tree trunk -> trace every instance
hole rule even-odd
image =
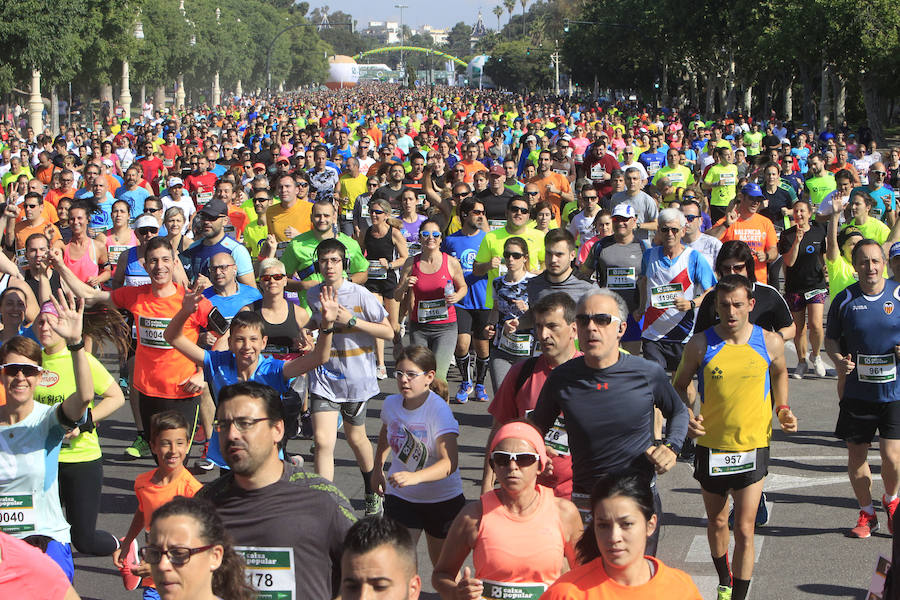
[[[723,115],[727,112],[727,103],[728,97],[727,82],[724,76],[717,77],[718,105],[718,114]]]
[[[663,107],[672,106],[669,100],[668,85],[668,63],[663,59],[660,66],[661,70],[660,85],[660,99]]]
[[[782,116],[784,121],[791,121],[793,118],[793,90],[792,88],[794,80],[794,72],[789,72],[786,76],[785,86],[783,98],[783,112]]]
[[[833,91],[834,103],[833,109],[834,111],[834,122],[836,127],[840,126],[846,118],[846,79],[833,68],[830,73],[830,78]]]
[[[733,111],[736,104],[735,77],[735,62],[732,54],[730,59],[727,73],[725,77],[724,93],[724,103],[721,109],[723,114]]]
[[[772,79],[768,77],[763,84],[763,97],[762,95],[763,102],[761,116],[762,114],[763,119],[768,119],[771,111],[771,95],[773,91]]]
[[[699,108],[700,102],[698,91],[697,71],[688,62],[687,67],[688,90],[689,103],[690,107]]]
[[[166,103],[166,90],[164,85],[160,85],[156,87],[154,94],[154,98],[155,110],[164,110]]]
[[[868,125],[874,138],[878,143],[882,143],[884,139],[884,129],[881,117],[882,107],[882,103],[881,98],[878,94],[874,82],[868,73],[864,73],[860,79]]]
[[[807,65],[801,63],[799,66],[801,83],[803,87],[802,119],[805,124],[809,125],[815,123],[815,118],[816,106],[813,94],[813,77]]]
[[[53,135],[55,135],[60,131],[59,112],[59,99],[56,86],[51,86],[50,105],[51,130]]]
[[[715,111],[715,100],[714,96],[715,92],[715,77],[710,74],[706,74],[706,107],[704,116],[708,119],[711,118]]]
[[[831,109],[830,86],[829,78],[832,68],[822,60],[821,80],[819,106],[819,115],[818,128],[820,132],[825,130],[830,118]]]
[[[745,86],[743,90],[742,107],[743,112],[745,116],[749,116],[751,112],[752,96],[752,85],[748,83]]]

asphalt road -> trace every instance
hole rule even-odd
[[[858,510],[845,472],[846,451],[832,433],[838,412],[833,371],[824,379],[811,378],[790,382],[791,404],[799,420],[800,432],[789,436],[777,431],[772,443],[770,474],[765,483],[771,510],[769,524],[756,532],[756,567],[749,598],[760,599],[866,598],[866,593],[879,553],[889,556],[891,541],[887,534],[884,513],[877,511],[883,530],[866,540],[846,538],[846,531],[855,525]],[[687,463],[681,462],[658,481],[664,509],[659,557],[669,565],[685,570],[693,577],[705,599],[715,598],[716,579],[706,540],[704,511],[698,486]],[[126,405],[105,422],[100,428],[105,461],[105,478],[98,526],[119,536],[125,533],[136,505],[132,486],[137,475],[152,468],[152,459],[123,460],[123,449],[131,442],[134,432],[130,413]],[[490,423],[485,404],[471,402],[453,408],[460,425],[459,462],[467,499],[477,499],[485,443]],[[127,592],[109,558],[76,555],[76,589],[85,599],[139,598],[139,591]],[[341,439],[336,448],[336,481],[362,515],[363,501],[362,481],[348,445]],[[430,585],[431,565],[422,539],[419,548],[420,572],[425,583],[425,598],[437,598]],[[378,431],[382,395],[369,404],[367,428],[374,445]],[[881,460],[876,449],[871,452],[871,462],[876,478],[873,494],[878,499],[883,492],[878,475]],[[304,455],[311,465],[310,441],[291,440],[288,450]],[[381,382],[382,392],[393,393],[396,389],[393,378]],[[216,477],[215,472],[198,474],[200,480],[207,483]],[[789,343],[788,366],[796,364],[793,346]],[[459,376],[451,372],[451,388],[455,391]],[[199,456],[199,447],[195,446],[191,456]]]

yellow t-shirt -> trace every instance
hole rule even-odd
[[[709,184],[719,183],[720,184],[712,188],[710,199],[710,204],[716,206],[727,206],[736,195],[736,186],[738,178],[737,167],[733,164],[722,166],[719,162],[710,167],[703,181]]]
[[[341,216],[346,219],[352,218],[352,213],[357,196],[366,192],[366,186],[368,179],[364,173],[360,173],[355,179],[348,174],[341,176],[339,180],[339,192]]]
[[[526,226],[522,232],[515,234],[509,233],[506,227],[494,230],[486,234],[481,243],[474,262],[489,263],[493,257],[502,257],[505,241],[511,237],[520,237],[524,239],[528,247],[529,255],[529,270],[536,271],[543,265],[545,256],[544,233]],[[502,269],[491,269],[488,274],[488,282],[506,273],[505,265],[501,265]],[[492,285],[487,285],[486,305],[489,309],[493,307],[492,292]]]

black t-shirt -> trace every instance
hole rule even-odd
[[[50,299],[40,297],[40,284],[39,280],[32,276],[30,270],[26,269],[24,272],[26,282],[32,290],[39,304]],[[51,274],[49,279],[50,291],[54,298],[58,298],[58,291],[61,287],[61,282],[59,274],[54,270]]]
[[[749,316],[750,323],[756,324],[766,330],[774,332],[791,325],[793,321],[789,308],[781,295],[775,288],[759,282],[754,282],[753,294],[755,301],[755,305]],[[705,296],[697,312],[694,331],[701,332],[720,323],[719,317],[715,310],[715,290]]]
[[[785,264],[785,291],[798,293],[827,288],[822,262],[825,252],[825,245],[826,229],[817,221],[811,221],[809,230],[803,234],[794,265],[789,267]],[[796,225],[786,230],[782,233],[777,246],[779,254],[784,255],[794,244],[797,233]]]
[[[774,193],[767,192],[764,187],[760,187],[763,195],[768,201],[768,206],[761,212],[772,221],[776,229],[780,231],[784,228],[784,218],[782,212],[782,208],[791,208],[791,198],[789,193],[785,189],[778,187]]]
[[[280,481],[257,490],[244,490],[235,484],[233,472],[226,474],[201,489],[197,495],[211,501],[237,545],[261,549],[266,548],[289,547],[293,549],[297,600],[318,600],[335,597],[340,590],[341,573],[340,564],[344,537],[356,519],[348,500],[332,482],[289,463],[284,463],[284,471]]]
[[[384,185],[377,189],[372,196],[373,199],[384,199],[388,200],[393,210],[401,210],[399,199],[401,195],[406,188],[405,186],[401,186],[398,190],[394,190],[390,185]]]
[[[489,188],[477,193],[476,197],[484,204],[485,212],[485,218],[489,220],[501,220],[505,222],[507,218],[506,211],[508,200],[516,195],[511,191],[506,189],[499,195],[494,194]]]
[[[670,379],[659,365],[639,357],[620,353],[617,363],[605,369],[594,369],[587,366],[584,357],[574,358],[553,370],[546,381],[530,419],[544,432],[548,431],[561,411],[564,416],[573,463],[574,490],[589,494],[595,480],[603,474],[636,470],[651,478],[655,471],[644,453],[653,443],[654,406],[659,407],[668,421],[668,440],[678,449],[684,443],[688,425],[687,409],[670,383]]]

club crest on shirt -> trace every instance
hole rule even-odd
[[[886,301],[883,305],[883,309],[886,315],[891,315],[894,309],[894,305],[892,301]]]

